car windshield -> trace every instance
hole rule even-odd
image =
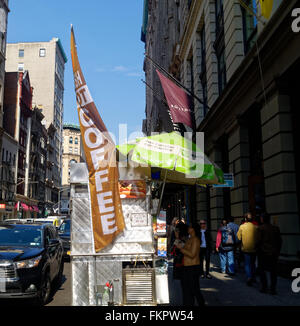
[[[59,233],[65,233],[70,232],[70,220],[65,220],[67,221],[64,221],[61,225],[59,229]]]
[[[4,226],[0,226],[0,246],[29,246],[38,247],[42,246],[42,232],[41,228],[26,226],[27,227]]]

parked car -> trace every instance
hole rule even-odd
[[[58,230],[58,234],[61,239],[62,239],[64,252],[64,256],[65,258],[68,257],[68,253],[70,250],[70,245],[71,241],[70,237],[71,227],[71,219],[65,219],[60,226]]]
[[[63,257],[63,248],[61,239],[58,237],[57,232],[54,226],[46,224],[16,224],[0,223],[0,298],[36,298],[40,304],[46,304],[50,298],[52,285],[61,285],[64,264]]]

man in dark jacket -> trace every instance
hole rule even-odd
[[[277,267],[279,254],[281,249],[282,241],[279,228],[275,226],[270,223],[270,215],[266,213],[261,215],[261,221],[262,225],[259,226],[258,239],[258,262],[262,287],[260,292],[265,293],[268,291],[268,284],[267,280],[266,271],[270,272],[270,277],[271,281],[270,292],[272,294],[276,294],[277,274]]]
[[[202,220],[200,221],[201,235],[200,256],[200,270],[201,276],[202,278],[207,277],[205,278],[211,279],[212,277],[209,273],[210,269],[210,265],[211,245],[211,236],[209,231],[207,229],[206,221]],[[205,275],[204,272],[204,258],[205,260]]]

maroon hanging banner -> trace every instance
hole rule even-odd
[[[178,86],[169,79],[162,74],[156,69],[156,71],[160,79],[164,92],[170,111],[172,118],[174,123],[182,123],[192,128],[193,130],[193,116],[192,118],[193,111],[191,110],[192,104],[192,100],[191,96],[186,93],[183,89]]]

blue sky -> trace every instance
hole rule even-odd
[[[145,86],[141,81],[144,77],[143,67],[144,49],[144,44],[140,39],[143,11],[143,0],[137,0],[51,0],[9,0],[9,8],[7,41],[12,43],[19,42],[30,42],[49,41],[54,37],[58,37],[61,41],[68,59],[65,69],[64,122],[78,124],[70,50],[70,25],[73,24],[80,64],[92,96],[100,114],[107,127],[116,137],[118,143],[118,124],[128,124],[128,135],[133,132],[141,131],[142,120],[145,116]]]

